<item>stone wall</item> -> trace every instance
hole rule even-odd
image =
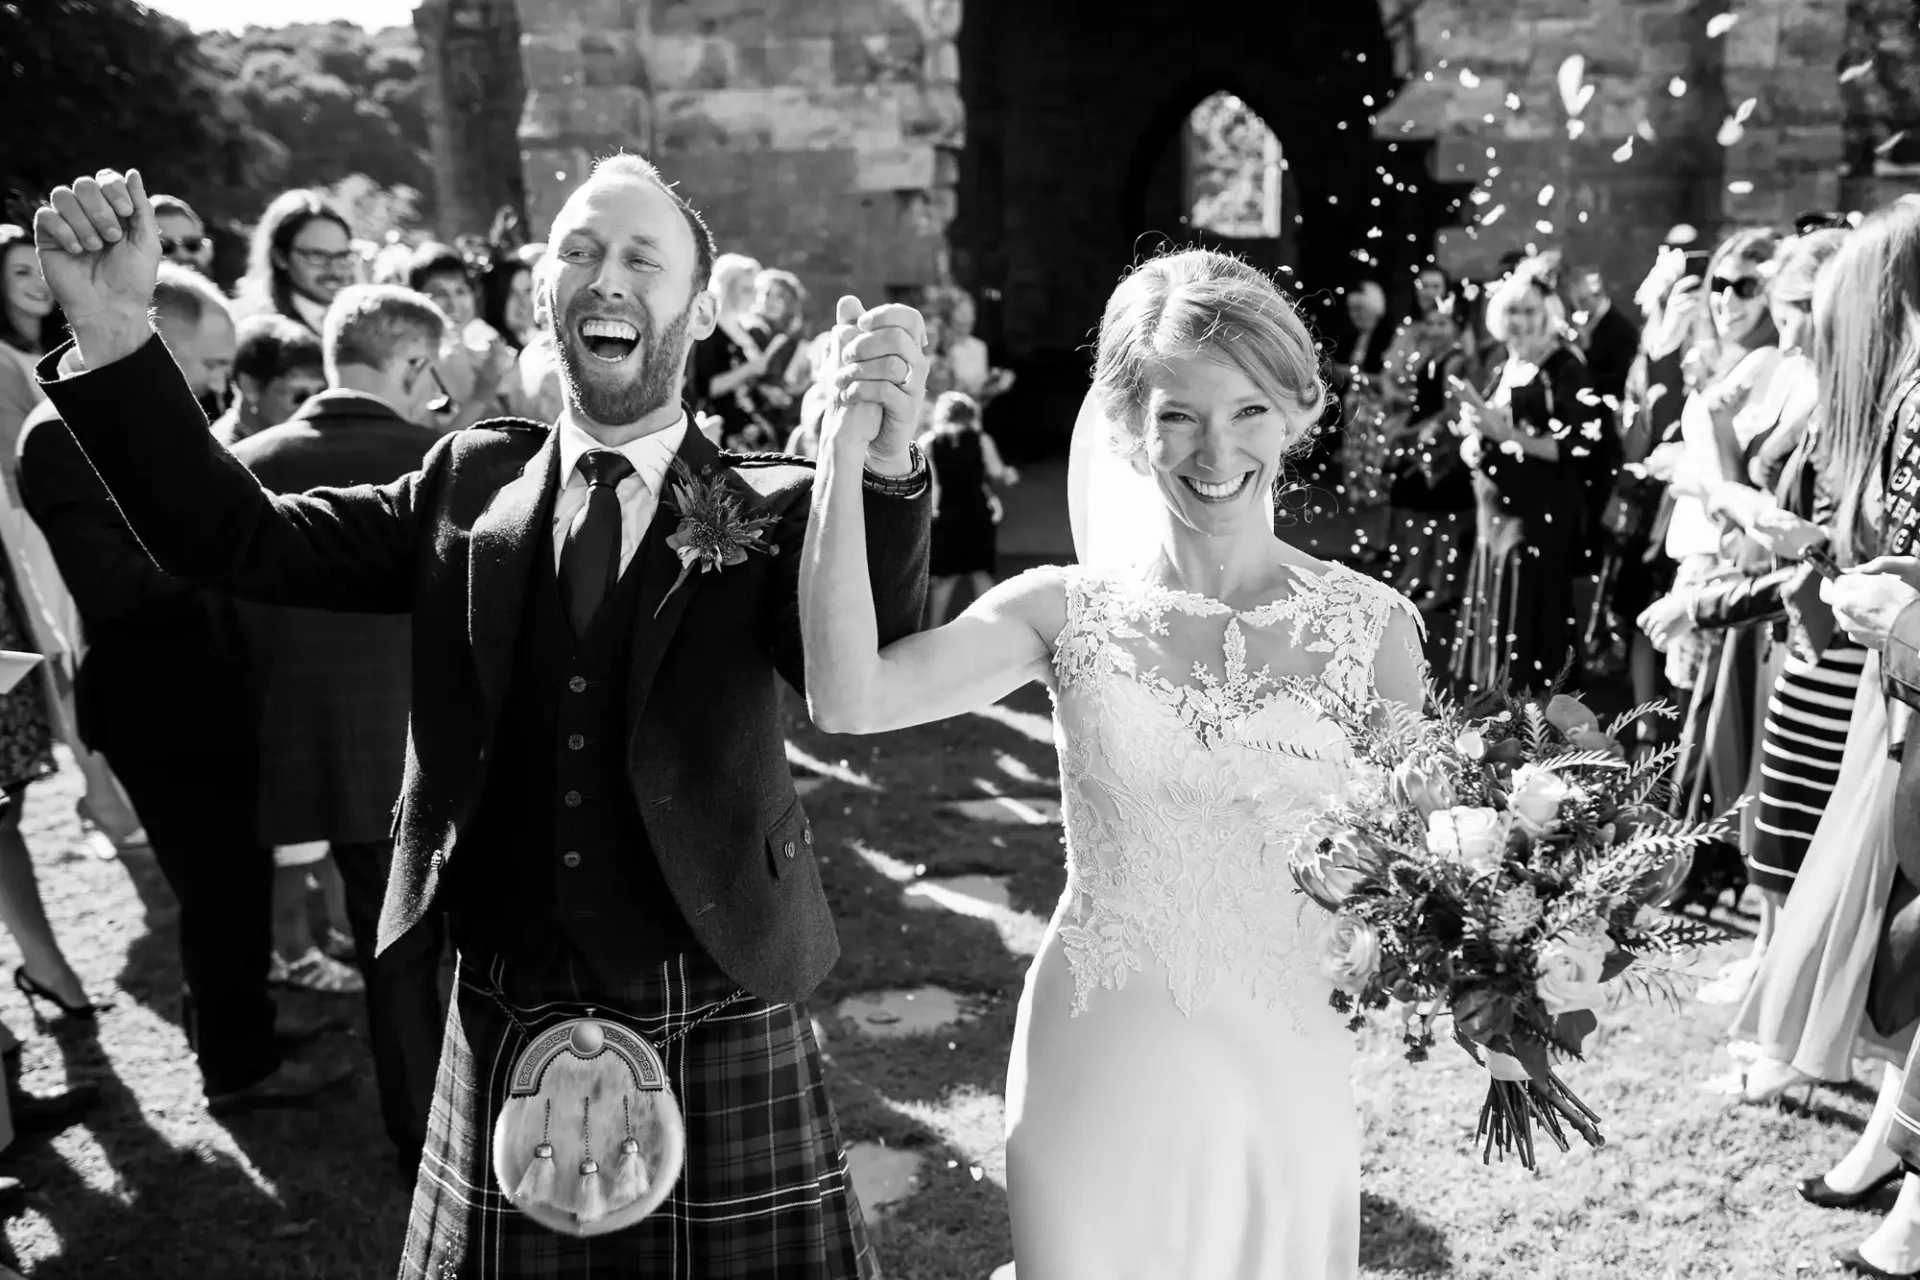
[[[513,0],[422,0],[413,16],[423,54],[422,65],[436,189],[439,232],[443,237],[487,231],[501,206],[523,211],[524,177],[518,158],[516,135],[523,98],[519,23]]]
[[[1483,0],[1414,0],[1405,34],[1414,78],[1375,124],[1379,137],[1433,137],[1435,171],[1441,177],[1475,181],[1471,226],[1442,232],[1434,248],[1439,262],[1458,273],[1483,277],[1505,252],[1559,244],[1570,259],[1607,266],[1616,294],[1631,288],[1672,226],[1694,225],[1703,246],[1732,226],[1785,222],[1802,209],[1835,207],[1846,156],[1838,77],[1846,38],[1847,0],[1524,0],[1495,6]],[[1582,59],[1577,83],[1559,81],[1571,58]]]
[[[738,251],[798,273],[813,293],[812,315],[824,320],[838,294],[851,291],[869,302],[946,280],[946,230],[955,208],[956,155],[965,142],[959,91],[958,0],[519,0],[527,97],[519,131],[533,232],[542,235],[565,197],[598,156],[618,147],[646,154],[708,218],[722,251]]]

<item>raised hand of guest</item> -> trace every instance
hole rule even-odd
[[[1777,508],[1757,510],[1745,527],[1748,536],[1774,556],[1789,559],[1799,559],[1811,548],[1825,543],[1830,539],[1826,529],[1788,511]]]
[[[129,356],[145,345],[152,333],[149,316],[161,254],[155,217],[137,169],[120,173],[106,169],[55,188],[34,217],[35,244],[45,279],[72,330],[83,360],[93,368]]]
[[[1656,650],[1664,654],[1677,640],[1697,629],[1692,613],[1693,596],[1689,593],[1675,591],[1647,606],[1636,620],[1638,627],[1646,634]]]
[[[1920,598],[1920,562],[1912,558],[1882,557],[1821,585],[1821,597],[1834,611],[1837,622],[1856,642],[1875,649],[1884,649],[1899,615]]]

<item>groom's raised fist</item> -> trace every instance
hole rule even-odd
[[[35,245],[48,286],[65,315],[87,364],[92,368],[130,354],[146,341],[150,330],[148,318],[160,259],[159,237],[153,212],[138,171],[105,171],[56,188],[34,218]]]
[[[843,438],[863,443],[874,468],[903,473],[910,467],[908,447],[917,432],[929,365],[925,347],[925,323],[917,309],[897,303],[866,310],[854,296],[840,299],[834,336],[837,433]]]

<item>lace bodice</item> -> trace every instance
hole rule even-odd
[[[1300,1014],[1300,980],[1313,980],[1324,913],[1295,888],[1286,863],[1307,816],[1357,779],[1344,733],[1307,700],[1319,692],[1362,706],[1379,693],[1417,701],[1421,675],[1417,617],[1404,597],[1349,569],[1334,567],[1320,577],[1299,571],[1291,588],[1271,603],[1244,613],[1205,597],[1079,568],[1066,570],[1067,620],[1054,651],[1056,735],[1061,761],[1069,868],[1068,905],[1059,932],[1075,981],[1074,1013],[1084,1012],[1095,988],[1119,989],[1151,959],[1165,968],[1171,997],[1184,1013],[1194,1014],[1222,982],[1239,982],[1254,999]],[[1380,651],[1396,608],[1415,619],[1400,632],[1415,641]],[[1379,679],[1376,658],[1393,665],[1393,680]]]

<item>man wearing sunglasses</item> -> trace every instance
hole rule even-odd
[[[326,843],[344,885],[348,922],[365,988],[378,1090],[385,1126],[396,1147],[398,1178],[410,1189],[425,1138],[443,1019],[436,982],[443,935],[436,917],[375,958],[378,919],[392,855],[391,820],[403,776],[410,691],[411,622],[406,614],[362,614],[243,604],[259,677],[263,711],[259,745],[261,838],[288,868],[302,865],[297,851]],[[430,427],[432,404],[445,396],[434,364],[451,322],[427,296],[394,286],[353,286],[339,292],[327,314],[321,341],[327,389],[306,401],[289,420],[238,442],[232,452],[271,493],[385,484],[418,471],[439,433]]]
[[[177,197],[163,194],[152,197],[163,259],[208,275],[212,263],[214,249],[212,239],[206,235],[202,220],[187,202]]]

